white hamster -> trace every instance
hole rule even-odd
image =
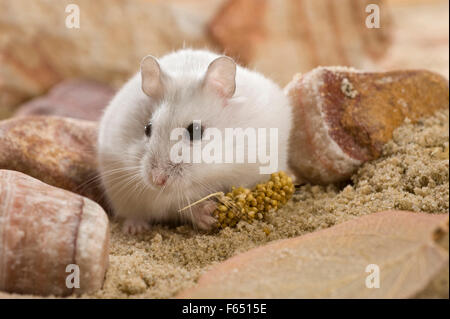
[[[195,228],[209,230],[216,220],[210,215],[215,208],[214,201],[205,201],[179,213],[180,209],[213,192],[227,191],[233,186],[251,187],[262,180],[267,179],[267,175],[261,175],[259,169],[262,165],[258,159],[255,163],[174,163],[171,159],[171,149],[177,141],[169,139],[174,128],[187,128],[191,133],[194,121],[201,120],[201,129],[198,125],[193,129],[203,131],[208,128],[214,128],[223,133],[226,128],[278,128],[277,152],[278,166],[276,170],[287,170],[288,139],[291,126],[291,108],[288,99],[278,85],[260,74],[237,65],[232,59],[203,50],[184,49],[169,54],[159,59],[147,55],[141,62],[141,70],[122,87],[107,107],[101,120],[98,141],[98,155],[101,178],[108,198],[115,215],[125,219],[123,230],[130,233],[137,233],[148,228],[151,223],[166,222],[191,222]],[[188,133],[181,142],[192,148],[192,137]],[[235,143],[222,146],[224,152],[237,147]],[[206,143],[200,135],[200,144]]]

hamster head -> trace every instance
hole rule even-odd
[[[218,57],[210,63],[205,65],[202,72],[198,71],[199,66],[193,66],[192,70],[187,66],[181,72],[165,70],[153,56],[147,56],[141,62],[141,88],[147,97],[149,106],[152,110],[138,136],[131,140],[136,141],[134,158],[140,159],[138,164],[141,168],[141,178],[148,187],[155,190],[162,189],[176,196],[187,196],[191,199],[225,188],[227,183],[228,174],[237,178],[231,164],[205,162],[203,158],[196,158],[206,144],[213,146],[216,141],[209,136],[214,130],[223,132],[225,127],[229,127],[233,112],[230,105],[236,86],[236,65],[232,59],[224,56]],[[222,150],[222,144],[216,146]]]

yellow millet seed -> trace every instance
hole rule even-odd
[[[228,210],[228,208],[227,207],[223,205],[219,205],[218,207],[219,211],[220,211],[224,212]]]
[[[242,220],[251,223],[256,219],[262,220],[268,212],[276,210],[286,204],[293,194],[295,189],[292,179],[281,171],[271,174],[270,180],[265,183],[259,183],[252,189],[241,187],[232,187],[230,191],[217,197],[219,204],[213,213],[213,217],[217,218],[217,227],[220,228],[232,227],[236,226],[238,222]]]

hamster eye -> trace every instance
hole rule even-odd
[[[202,137],[203,131],[203,127],[198,123],[192,123],[186,128],[189,133],[190,139],[192,141],[195,139],[201,139]],[[194,134],[195,132],[195,136]]]
[[[145,134],[148,138],[149,136],[150,138],[152,129],[152,124],[150,121],[145,127]]]

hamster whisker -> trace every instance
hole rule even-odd
[[[110,181],[122,178],[127,175],[135,173],[135,171],[140,168],[136,166],[137,167],[130,167],[111,170],[107,170],[107,171],[95,174],[92,178],[90,178],[82,183],[76,187],[75,191],[83,191],[87,189],[89,187],[96,184],[100,185],[101,183],[102,178],[107,177],[113,176],[115,174],[120,174],[121,172],[125,172],[115,178],[110,179]]]
[[[174,184],[176,185],[177,199],[178,205],[178,209],[182,209],[180,208],[183,207],[183,199],[181,195],[181,191],[180,186],[179,184]],[[177,220],[182,221],[183,221],[183,217],[179,214],[177,214]]]
[[[193,214],[192,207],[189,207],[190,219],[193,227],[195,231],[198,231],[197,225],[194,223],[194,219]],[[191,204],[191,203],[188,196],[184,193],[183,194],[187,201],[188,206],[192,205]]]
[[[186,176],[193,182],[194,182],[204,189],[206,191],[209,193],[214,193],[218,191],[218,189],[213,188],[211,185],[207,184],[206,184],[198,179],[191,173],[187,171],[184,173],[189,176]],[[198,196],[201,197],[202,195]]]
[[[111,194],[120,194],[120,197],[124,198],[128,198],[131,194],[132,189],[128,187],[137,180],[139,180],[140,176],[140,172],[138,172],[133,175],[131,175],[121,180],[117,183],[116,183],[110,188]],[[128,188],[128,190],[124,192],[127,188]]]
[[[127,206],[126,204],[131,198],[134,194],[132,187],[127,189],[126,188],[128,187],[123,187],[122,190],[118,192],[118,194],[114,195],[119,199],[122,204],[121,206],[125,207]],[[124,192],[123,190],[125,188],[126,189]]]
[[[139,174],[139,170],[137,169],[135,169],[135,170],[123,173],[115,172],[117,173],[106,175],[109,177],[108,181],[110,182],[122,179],[125,179],[136,174]],[[100,177],[105,177],[105,175],[103,175]],[[115,175],[117,176],[114,176]]]
[[[137,195],[137,198],[142,198],[143,196],[150,187],[148,184],[141,180],[139,180],[138,183],[141,187],[141,189]]]

